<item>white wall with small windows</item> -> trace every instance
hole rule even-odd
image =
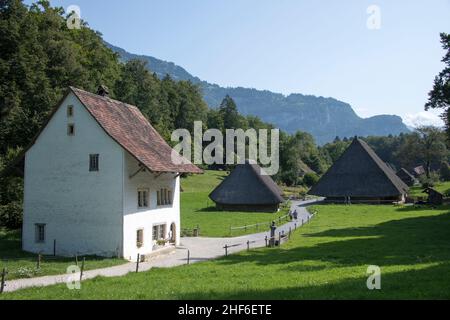
[[[124,206],[124,257],[132,261],[136,260],[138,254],[148,254],[161,247],[161,240],[168,240],[171,235],[170,227],[174,222],[176,229],[175,234],[176,244],[180,243],[180,180],[177,174],[169,173],[158,174],[152,173],[147,170],[142,170],[137,160],[125,151],[124,164],[124,198],[123,202]],[[137,243],[137,233],[142,231],[143,243]]]
[[[174,244],[180,244],[180,179],[176,173],[157,174],[142,170],[137,160],[125,150],[104,131],[72,92],[62,102],[31,148],[26,152],[25,159],[24,192],[24,206],[22,244],[24,251],[47,254],[53,254],[54,245],[56,241],[56,254],[62,256],[72,256],[76,254],[94,254],[106,256],[120,256],[135,261],[138,253],[147,254],[161,248],[162,240],[169,240]]]
[[[77,253],[93,253],[112,255],[122,251],[123,217],[122,189],[123,183],[123,149],[109,137],[75,96],[71,93],[67,96],[33,145],[26,153],[25,164],[23,242],[23,250],[52,254],[55,239],[57,255],[73,255]],[[73,134],[68,134],[69,124],[74,124]],[[92,158],[91,155],[100,155]]]

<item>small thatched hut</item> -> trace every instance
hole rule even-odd
[[[417,181],[415,177],[405,169],[403,168],[401,168],[396,174],[405,184],[409,186],[413,186],[416,182]]]
[[[398,201],[404,201],[409,189],[407,185],[396,175],[394,171],[387,166],[365,142],[357,138],[355,138],[348,148],[342,155],[323,176],[310,190],[308,194],[326,197],[326,201],[335,202],[350,202],[355,203],[359,202],[368,203],[390,203]]]
[[[425,191],[423,192],[428,194],[428,198],[427,202],[430,204],[435,205],[441,205],[443,204],[444,196],[443,194],[436,190],[432,188],[428,188],[424,190]]]
[[[274,212],[278,211],[280,203],[284,202],[281,190],[269,175],[264,175],[263,170],[256,164],[246,160],[246,163],[238,165],[236,167],[209,196],[216,204],[217,208],[221,210],[238,211],[243,211]]]

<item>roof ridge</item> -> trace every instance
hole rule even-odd
[[[393,170],[388,167],[387,165],[375,152],[366,142],[358,138],[356,139],[355,139],[364,149],[369,155],[370,157],[375,163],[383,172],[395,187],[400,191],[407,191],[409,188],[396,174]],[[397,184],[398,182],[400,185],[399,187]]]
[[[137,106],[112,98],[108,96],[102,96],[73,86],[69,86],[69,88],[73,91],[78,91],[84,94],[86,94],[92,96],[93,98],[106,100],[106,101],[115,103],[130,108],[139,110],[139,108]]]

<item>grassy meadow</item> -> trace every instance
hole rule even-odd
[[[450,299],[450,291],[450,207],[435,208],[407,206],[403,207],[364,205],[324,205],[315,207],[319,213],[309,224],[297,230],[290,241],[280,248],[263,248],[228,256],[221,259],[167,269],[153,269],[147,272],[116,278],[98,278],[84,282],[80,291],[68,290],[64,284],[43,288],[32,288],[2,295],[0,299]],[[368,290],[366,286],[368,265],[378,265],[381,269],[381,290]]]
[[[200,228],[200,235],[206,237],[226,237],[243,235],[244,234],[255,233],[262,230],[262,226],[257,230],[253,228],[246,230],[235,230],[230,234],[230,226],[237,227],[241,226],[267,222],[267,230],[271,221],[281,216],[286,215],[288,209],[281,210],[277,213],[267,213],[237,212],[221,211],[217,210],[214,203],[208,196],[219,183],[227,176],[227,172],[223,171],[206,171],[201,175],[193,175],[181,180],[182,189],[181,198],[181,224],[182,228],[194,228],[198,225]]]

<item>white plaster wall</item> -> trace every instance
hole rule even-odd
[[[65,100],[30,150],[26,153],[25,170],[24,217],[23,230],[23,249],[32,252],[43,252],[49,254],[53,252],[53,240],[56,239],[56,255],[93,254],[111,255],[122,251],[123,165],[123,149],[105,133],[75,96],[71,93]],[[42,243],[35,243],[35,223],[46,223],[46,242]],[[99,154],[99,172],[89,172],[89,154]],[[67,136],[67,123],[75,123],[75,136]],[[67,107],[74,104],[74,115],[71,119],[67,117]]]
[[[176,223],[176,243],[178,246],[180,239],[180,179],[174,174],[165,173],[155,178],[155,174],[148,172],[140,172],[132,178],[129,177],[139,170],[138,163],[129,153],[125,152],[124,181],[124,237],[123,241],[124,247],[124,258],[134,261],[137,259],[137,254],[147,254],[152,252],[153,246],[152,233],[154,224],[166,224],[166,237],[172,223]],[[163,188],[171,189],[173,192],[173,204],[161,207],[157,207],[157,190]],[[138,209],[138,192],[139,187],[149,189],[149,208],[143,209]],[[136,243],[136,233],[138,229],[144,229],[144,245],[138,249]]]

